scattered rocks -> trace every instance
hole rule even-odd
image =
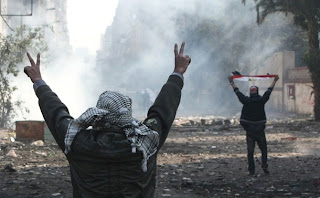
[[[11,149],[7,154],[7,156],[16,158],[17,156],[17,155],[13,149]]]
[[[320,123],[292,118],[286,120],[276,119],[267,123],[266,132],[269,149],[269,175],[265,175],[261,168],[261,155],[257,146],[255,152],[256,176],[248,176],[246,153],[245,133],[239,122],[238,118],[229,118],[209,116],[207,117],[196,117],[176,118],[167,140],[158,155],[157,180],[155,197],[181,197],[185,198],[206,197],[297,197],[305,198],[318,197],[320,193],[320,179],[318,173],[320,161]],[[1,179],[0,190],[0,197],[72,197],[72,186],[70,178],[68,164],[63,153],[55,143],[36,141],[32,144],[25,142],[11,141],[9,137],[5,140],[0,140],[0,175]],[[15,153],[16,157],[8,155],[10,151]]]
[[[42,140],[38,140],[33,142],[32,141],[31,145],[38,146],[44,146],[44,142]]]
[[[3,170],[3,171],[8,172],[16,172],[16,169],[13,168],[13,164],[11,163],[7,164],[6,164]]]

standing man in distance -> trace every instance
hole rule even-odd
[[[243,105],[240,118],[240,123],[246,131],[247,154],[248,162],[248,170],[250,175],[254,175],[255,171],[254,154],[255,142],[257,142],[262,154],[261,158],[262,160],[262,168],[265,174],[269,174],[267,159],[267,143],[264,129],[265,129],[266,120],[265,105],[268,100],[273,89],[275,85],[279,78],[276,74],[272,83],[265,93],[261,97],[259,94],[259,88],[256,86],[251,86],[249,91],[251,92],[249,97],[240,92],[238,88],[233,81],[233,76],[228,76],[229,82],[233,89],[239,100]]]

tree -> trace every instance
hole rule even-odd
[[[15,107],[21,108],[23,101],[13,101],[12,96],[13,92],[17,90],[17,87],[13,86],[11,82],[12,78],[17,76],[22,67],[20,67],[22,62],[26,60],[26,55],[27,50],[31,52],[44,52],[48,50],[47,44],[44,39],[44,28],[41,27],[37,28],[31,28],[24,25],[14,31],[14,33],[6,36],[0,35],[0,56],[1,54],[0,63],[0,128],[7,128],[16,114]],[[25,109],[27,113],[29,109]]]
[[[302,28],[307,32],[308,42],[308,49],[306,53],[306,61],[310,72],[313,85],[313,92],[315,97],[314,114],[316,121],[320,121],[320,61],[319,38],[320,10],[320,0],[254,0],[257,13],[257,23],[260,24],[264,22],[265,18],[269,15],[274,13],[281,12],[286,14],[291,13],[294,17],[294,23]],[[246,0],[242,0],[242,3],[246,4]]]

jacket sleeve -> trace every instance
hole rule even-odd
[[[262,97],[263,102],[265,103],[269,100],[271,93],[273,89],[270,87],[269,87]]]
[[[239,88],[235,88],[234,91],[238,98],[241,103],[244,104],[248,101],[249,98],[243,94],[243,93],[239,91]]]
[[[68,127],[68,125],[73,118],[69,115],[69,112],[67,108],[60,100],[56,94],[52,91],[48,85],[42,85],[36,89],[36,94],[39,100],[39,104],[42,114],[47,125],[52,134],[56,141],[62,151],[65,149],[64,142],[65,135]]]
[[[183,79],[176,75],[170,75],[168,81],[164,84],[153,105],[149,109],[147,117],[144,122],[147,126],[154,130],[158,132],[160,139],[158,148],[161,148],[167,137],[173,122],[175,118],[178,107],[180,103],[181,96],[181,92],[183,85]]]

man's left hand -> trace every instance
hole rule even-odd
[[[37,56],[37,60],[36,64],[28,52],[27,54],[28,58],[30,62],[31,66],[28,66],[24,67],[24,71],[26,75],[30,78],[33,83],[37,81],[37,80],[41,80],[42,79],[40,69],[40,55],[39,52]]]

